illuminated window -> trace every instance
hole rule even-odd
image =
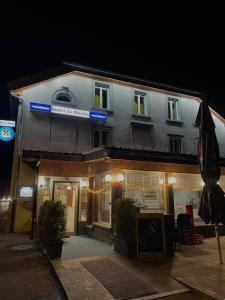
[[[134,96],[133,109],[133,113],[136,114],[140,115],[144,115],[148,114],[146,112],[146,96],[142,93],[135,92]]]
[[[168,119],[174,121],[178,121],[180,119],[179,112],[179,105],[178,100],[177,98],[173,98],[169,97],[168,100]]]
[[[103,85],[99,84],[96,83],[95,88],[94,103],[94,107],[104,109],[109,109],[109,87],[107,85]]]
[[[106,226],[110,226],[111,224],[111,196],[112,192],[111,187],[111,183],[107,182],[102,182],[101,187],[101,193],[99,194],[98,211],[98,222],[106,225]]]
[[[169,136],[169,152],[176,153],[182,153],[182,142],[183,138],[182,136],[170,135]]]
[[[92,141],[93,147],[105,146],[106,147],[111,145],[111,130],[110,128],[106,128],[102,127],[104,128],[98,128],[93,130],[92,137]]]

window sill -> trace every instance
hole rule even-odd
[[[179,126],[183,126],[183,121],[177,120],[173,120],[167,119],[166,122],[171,125]]]
[[[96,107],[92,107],[92,109],[91,107],[92,111],[98,111],[108,113],[109,115],[113,114],[113,110],[112,109],[108,109]]]
[[[137,118],[151,120],[151,117],[147,115],[136,114],[134,113],[133,112],[132,117]]]

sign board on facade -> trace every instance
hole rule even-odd
[[[0,127],[15,127],[15,121],[7,120],[0,120]]]
[[[11,128],[13,127],[1,127],[0,130],[0,140],[5,141],[3,142],[8,142],[14,139],[15,135],[15,133],[13,129]]]
[[[98,112],[93,111],[81,110],[74,108],[56,105],[42,104],[43,103],[30,102],[30,110],[33,111],[47,112],[52,113],[70,116],[75,117],[87,118],[91,119],[102,120],[104,121],[107,120],[107,115],[106,113]]]
[[[30,110],[36,111],[47,112],[51,112],[51,105],[39,103],[34,102],[30,102]]]
[[[60,114],[65,115],[79,117],[85,118],[89,118],[90,113],[88,112],[90,111],[81,110],[73,108],[64,107],[60,106],[52,105],[51,110],[52,113]]]
[[[19,192],[19,197],[22,198],[31,198],[33,195],[33,187],[31,186],[21,186]]]

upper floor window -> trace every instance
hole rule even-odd
[[[146,95],[142,93],[135,92],[134,95],[133,110],[134,114],[142,115],[146,115],[147,114],[146,111]]]
[[[95,86],[94,104],[95,107],[97,108],[108,109],[109,107],[109,86],[96,83]]]
[[[103,127],[101,128],[97,128],[93,130],[92,137],[92,141],[93,147],[105,146],[106,147],[111,145],[111,130],[112,129]]]
[[[52,97],[52,102],[56,103],[56,104],[77,106],[77,102],[75,98],[75,96],[70,90],[68,87],[62,87],[62,88],[54,92],[53,96]]]
[[[182,146],[183,141],[183,137],[182,136],[170,135],[169,136],[169,152],[176,153],[182,153],[182,149],[183,145]]]
[[[174,121],[178,121],[180,119],[179,112],[179,106],[178,99],[176,98],[168,97],[168,119]]]

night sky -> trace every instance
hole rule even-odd
[[[83,0],[83,7],[71,6],[65,1],[58,4],[56,0],[51,7],[39,4],[35,6],[13,4],[4,11],[1,11],[0,30],[0,119],[9,119],[13,117],[10,113],[8,102],[8,95],[7,82],[32,74],[60,66],[63,60],[73,61],[77,63],[96,67],[178,86],[198,90],[208,94],[208,101],[216,110],[225,116],[224,95],[224,55],[224,27],[222,14],[223,9],[219,7],[187,7],[182,1],[182,6],[143,6],[139,0],[137,4],[123,7],[115,1],[113,5],[109,1],[97,2],[93,5]],[[4,143],[0,142],[0,183],[4,181],[8,182],[10,178],[13,143]]]

